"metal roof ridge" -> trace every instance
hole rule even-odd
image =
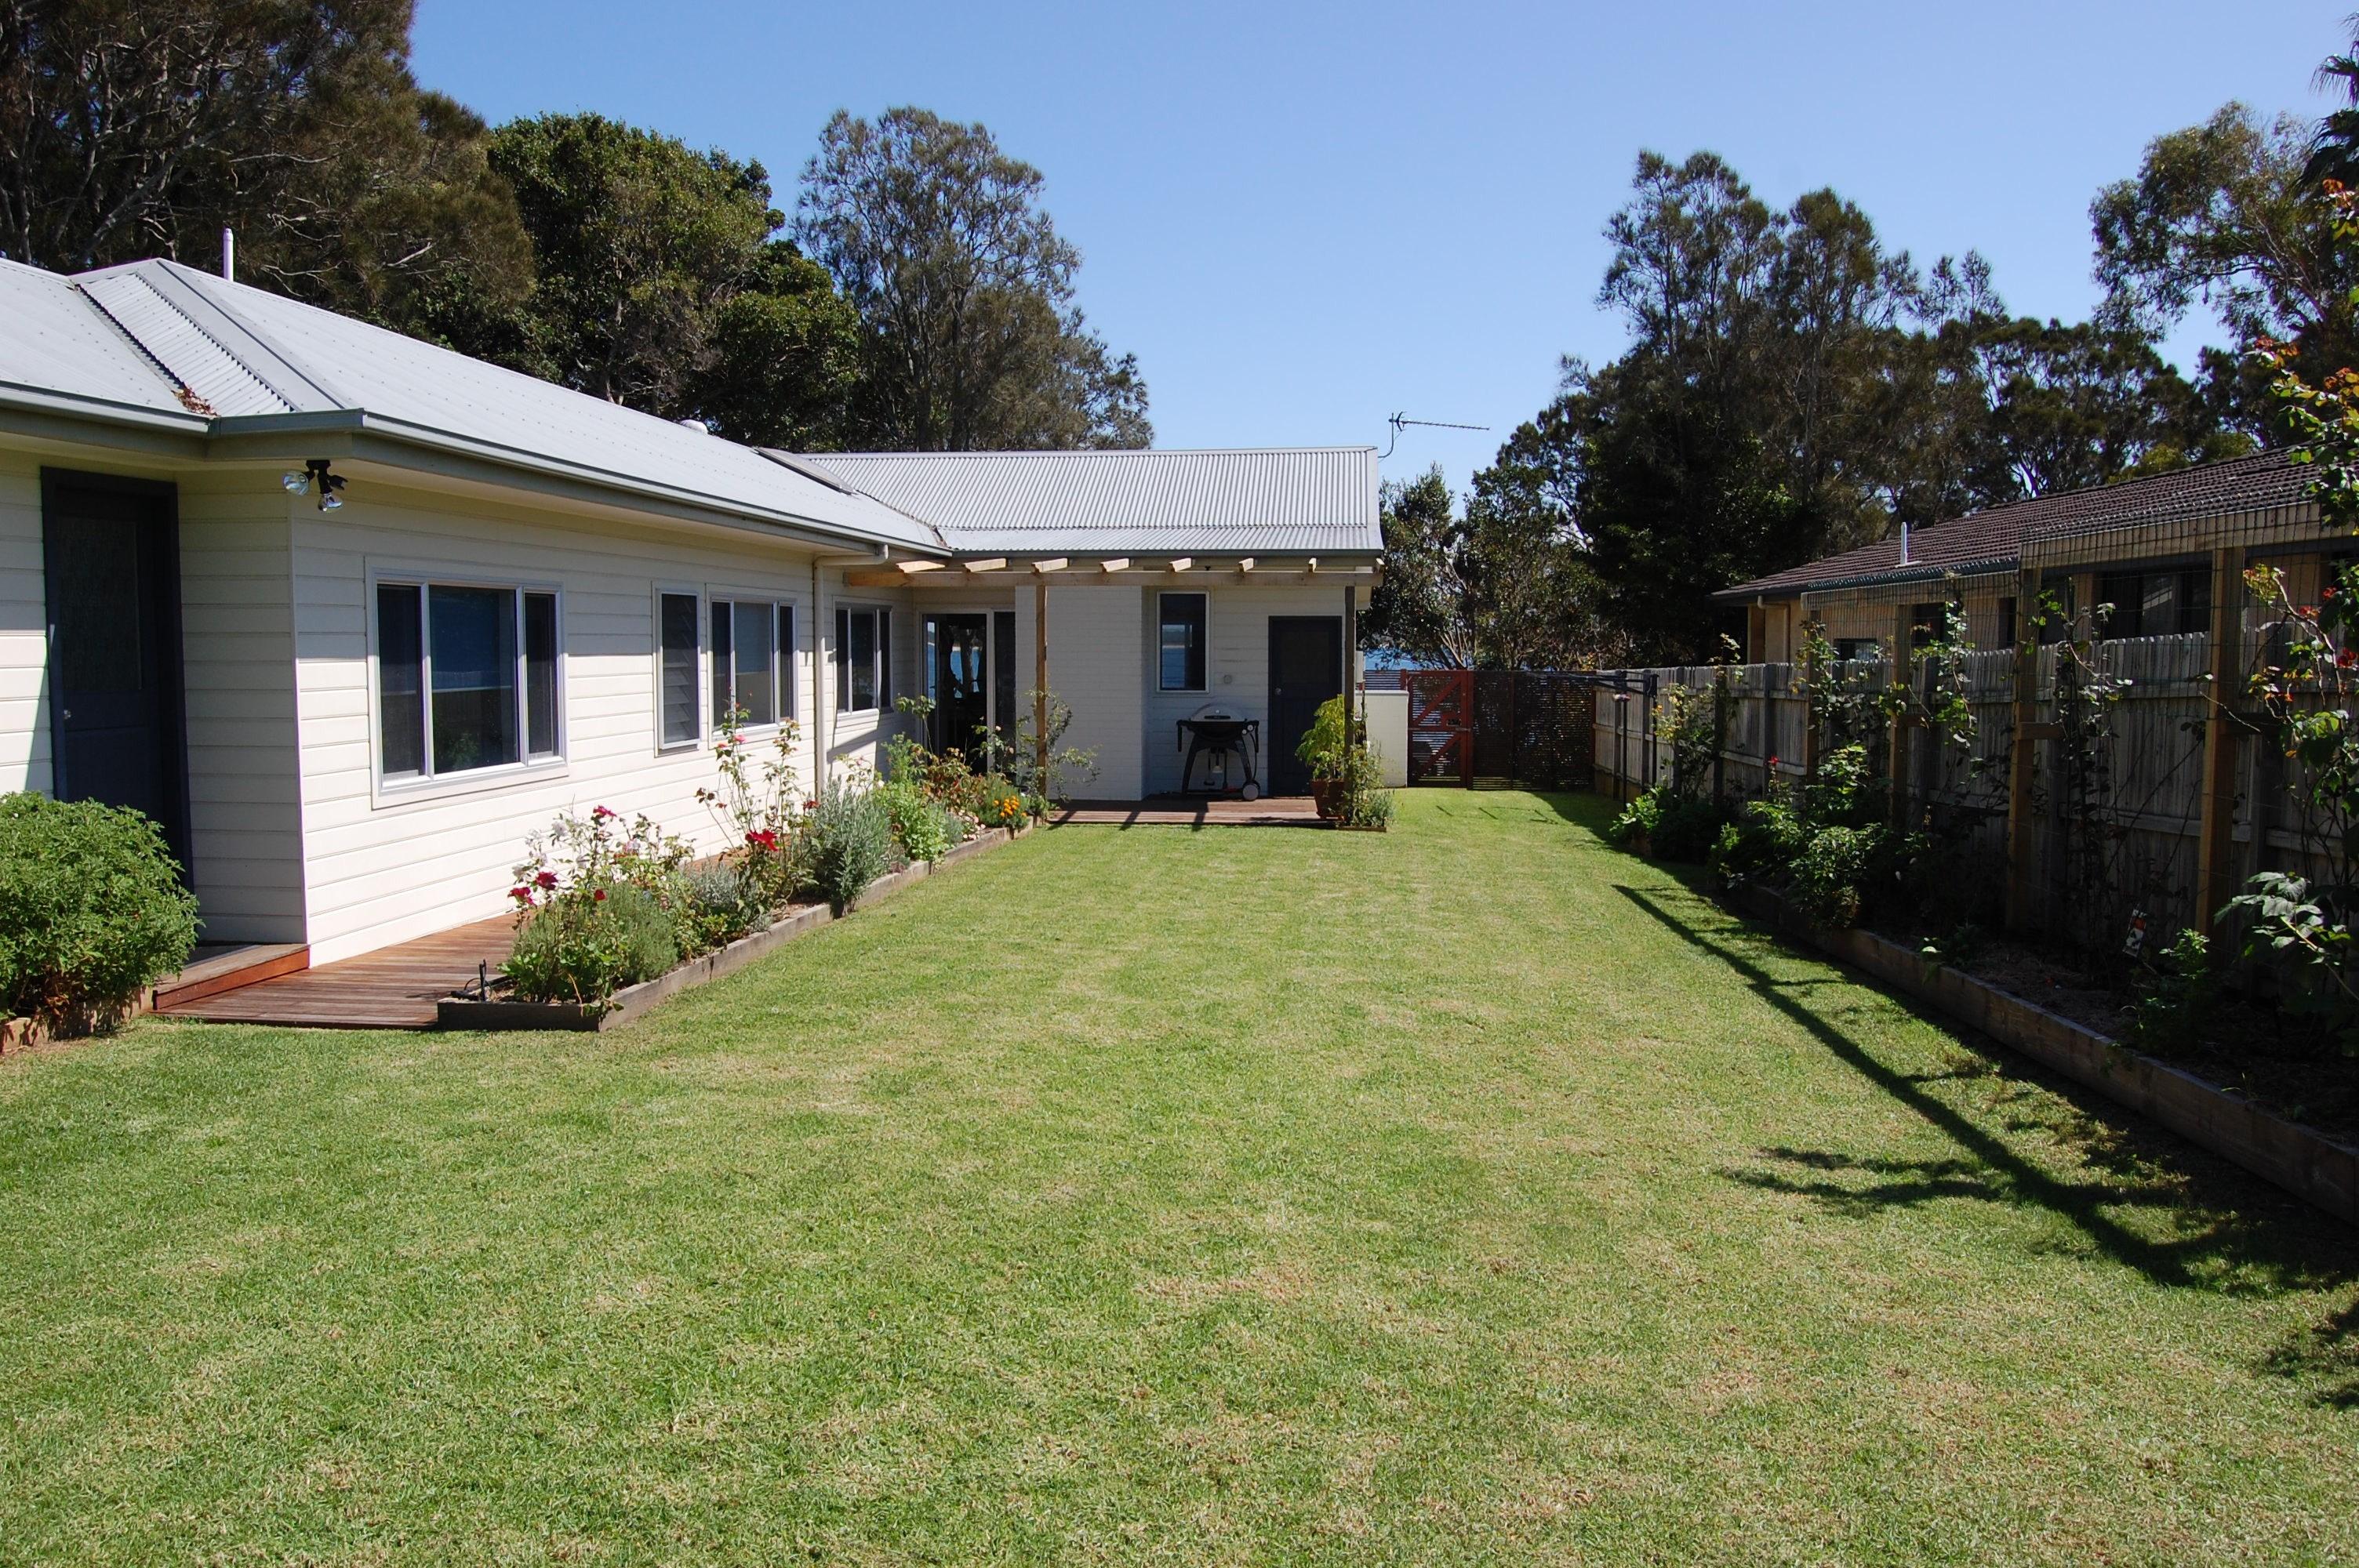
[[[153,288],[196,327],[295,410],[308,412],[359,406],[306,364],[285,351],[241,314],[212,296],[215,282],[233,289],[250,287],[207,275],[161,257],[132,264]],[[313,395],[309,401],[274,377],[256,359],[261,359]],[[248,352],[223,341],[226,334],[243,339]],[[202,287],[190,280],[203,278]]]

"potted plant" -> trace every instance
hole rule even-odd
[[[1324,701],[1315,712],[1313,722],[1296,747],[1297,757],[1308,766],[1310,773],[1310,791],[1321,819],[1333,818],[1338,782],[1343,773],[1351,748],[1344,698],[1339,696]]]

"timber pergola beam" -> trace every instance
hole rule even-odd
[[[1270,586],[1315,583],[1332,586],[1371,585],[1380,579],[1380,569],[1375,561],[1310,557],[1277,559],[1250,556],[1212,558],[1184,556],[1147,560],[1126,556],[1082,557],[1059,556],[1031,559],[996,557],[946,562],[911,560],[846,571],[844,581],[848,588],[960,590],[986,586],[994,579],[1065,578],[1095,584],[1170,584],[1174,579],[1205,581],[1222,579]]]

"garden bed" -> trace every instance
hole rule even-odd
[[[436,1026],[444,1029],[603,1032],[628,1023],[670,996],[731,972],[821,925],[842,917],[827,903],[798,903],[766,928],[686,962],[660,976],[617,991],[603,1006],[454,996],[438,1001]],[[950,866],[1008,841],[1016,834],[1005,828],[985,828],[932,862],[919,861],[877,879],[861,892],[844,913],[853,913]]]
[[[1747,887],[1725,894],[1734,906],[1810,943],[2079,1083],[2096,1090],[2345,1221],[2359,1225],[2359,1149],[2168,1062],[2131,1050],[2105,1033],[1951,966],[1933,962],[1913,948],[1865,930],[1814,927],[1769,891]]]

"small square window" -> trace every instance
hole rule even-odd
[[[1206,647],[1207,598],[1206,594],[1169,592],[1158,595],[1158,687],[1164,691],[1202,691],[1206,686]]]

